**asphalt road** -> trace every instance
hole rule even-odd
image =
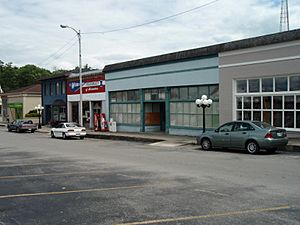
[[[193,224],[259,224],[300,224],[300,153],[287,153],[250,155],[244,152],[228,151],[199,151],[196,146],[168,147],[152,146],[148,144],[122,141],[112,141],[95,139],[71,140],[51,139],[48,134],[32,133],[19,134],[7,132],[4,128],[0,128],[0,225],[62,225],[66,224],[79,225],[94,225],[99,224],[116,225],[161,224],[166,225]]]

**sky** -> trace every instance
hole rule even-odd
[[[190,49],[279,32],[280,28],[280,18],[281,0],[148,0],[0,0],[0,60],[6,63],[10,62],[19,67],[28,64],[32,64],[52,71],[58,69],[72,69],[78,66],[78,39],[75,32],[70,29],[61,29],[60,24],[67,25],[81,32],[82,65],[87,65],[93,68],[102,69],[105,65]],[[300,0],[289,0],[289,10],[290,30],[300,28]],[[190,12],[163,20],[160,19],[186,11]],[[131,29],[122,29],[134,26],[138,26]],[[153,23],[148,23],[156,20],[160,21]],[[188,11],[195,8],[196,10]]]

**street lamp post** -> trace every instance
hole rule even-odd
[[[79,77],[80,93],[79,110],[79,122],[80,126],[83,126],[82,109],[82,68],[81,51],[81,34],[79,29],[78,31],[72,27],[65,25],[60,25],[61,28],[67,28],[71,29],[77,34],[79,43]]]
[[[202,95],[201,99],[196,99],[195,103],[197,106],[198,107],[202,107],[203,109],[203,133],[204,133],[206,129],[205,128],[205,109],[206,107],[210,107],[210,105],[211,105],[213,101],[210,99],[208,99],[206,95]]]
[[[37,105],[39,106],[35,106],[35,108],[38,112],[39,121],[38,125],[38,129],[41,129],[41,121],[40,121],[42,110],[45,108],[39,104]]]

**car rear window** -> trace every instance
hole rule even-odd
[[[25,121],[22,123],[27,124],[33,124],[33,123],[30,119],[29,121]]]
[[[263,122],[256,122],[256,121],[252,123],[259,127],[265,129],[267,128],[271,128],[272,126],[270,124]]]

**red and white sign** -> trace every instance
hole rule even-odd
[[[104,76],[100,76],[102,77],[96,78],[86,79],[82,81],[82,94],[98,93],[102,93],[105,92],[105,81]],[[71,81],[73,82],[68,82],[67,87],[67,94],[69,95],[73,95],[80,94],[80,86],[79,81]]]

